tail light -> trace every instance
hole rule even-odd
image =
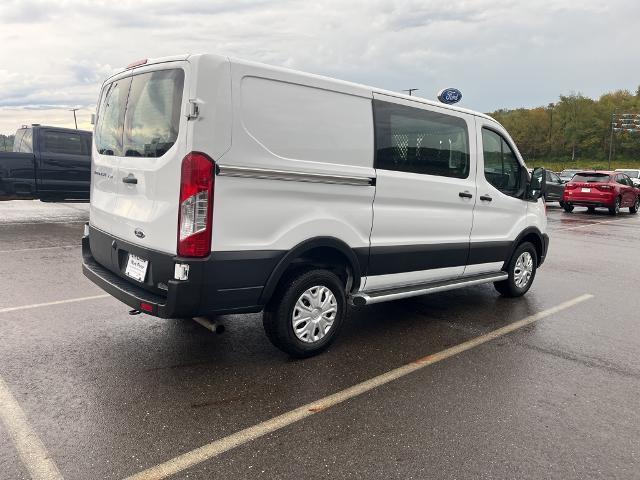
[[[179,214],[178,225],[178,255],[184,257],[204,257],[210,254],[211,248],[213,200],[215,176],[215,164],[208,156],[197,152],[192,152],[185,157],[182,162]]]
[[[605,191],[609,191],[613,190],[613,187],[611,185],[607,184],[598,184],[596,185],[595,185],[598,190]]]
[[[565,188],[571,190],[575,189],[576,187],[577,189],[577,185],[573,183],[567,183]]]

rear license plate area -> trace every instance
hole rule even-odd
[[[148,260],[133,254],[129,253],[128,255],[127,262],[125,269],[125,275],[141,283],[144,283],[146,276],[149,262]]]

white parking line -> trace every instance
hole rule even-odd
[[[281,429],[329,408],[414,372],[517,330],[563,310],[576,305],[593,297],[591,294],[585,294],[486,334],[434,354],[427,356],[351,387],[268,420],[183,454],[168,461],[127,478],[126,480],[142,480],[163,479],[187,469],[239,446]]]
[[[101,294],[103,295],[98,295],[83,297],[69,299],[44,303],[25,305],[21,306],[4,308],[0,309],[0,314],[5,313],[22,310],[44,307],[85,301],[106,298],[111,296],[107,294]]]
[[[584,228],[597,225],[613,223],[617,223],[616,222],[615,220],[608,220],[610,221],[592,222],[587,224],[583,224],[576,226],[556,229],[553,231],[561,231],[577,229]]]
[[[36,251],[44,250],[61,249],[73,248],[77,247],[80,248],[81,246],[79,243],[75,245],[62,245],[58,246],[40,247],[26,248],[6,250],[0,250],[0,254],[13,253],[19,252]]]
[[[38,225],[61,224],[78,224],[87,223],[87,220],[61,220],[63,221],[53,220],[42,219],[38,221],[28,222],[16,222],[10,221],[4,222],[0,222],[0,226],[9,225]]]
[[[0,419],[12,439],[21,460],[33,480],[63,480],[62,476],[56,465],[50,457],[45,447],[35,432],[28,423],[25,413],[14,398],[4,381],[0,376]]]

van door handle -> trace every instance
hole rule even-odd
[[[459,197],[464,198],[472,198],[472,194],[467,191],[463,191],[465,192],[459,192]]]
[[[138,182],[137,178],[132,174],[130,173],[127,177],[123,177],[122,179],[123,183],[128,184],[137,184]]]
[[[491,197],[487,195],[482,195],[481,197],[480,195],[480,200],[485,201],[490,201],[488,202],[492,201],[492,197]]]

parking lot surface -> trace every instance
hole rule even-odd
[[[577,208],[571,215],[549,205],[550,251],[529,293],[520,299],[503,299],[488,285],[355,309],[335,345],[325,354],[306,360],[292,360],[271,345],[264,334],[259,314],[220,317],[227,331],[216,335],[189,320],[162,320],[144,315],[130,316],[126,306],[109,297],[82,276],[80,246],[83,224],[89,218],[87,205],[11,201],[0,203],[0,407],[0,478],[121,479],[147,471],[137,478],[163,478],[156,473],[164,468],[174,478],[205,479],[288,478],[402,478],[493,478],[632,479],[640,476],[640,299],[637,293],[640,215],[593,213]],[[347,396],[299,417],[290,412],[335,394]],[[368,382],[409,365],[420,367],[371,386]],[[512,324],[515,330],[489,338],[485,335]],[[365,384],[359,395],[348,389]],[[247,436],[233,436],[246,428]]]

